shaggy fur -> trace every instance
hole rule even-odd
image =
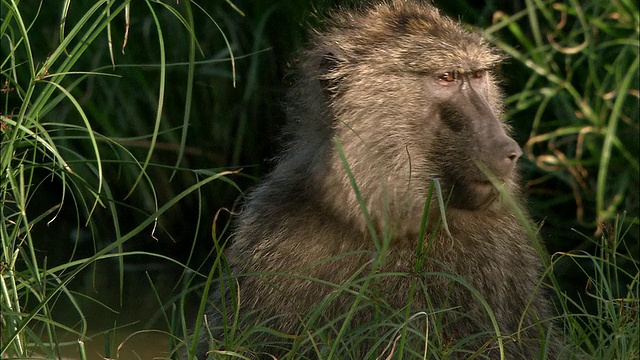
[[[251,193],[240,217],[227,255],[235,278],[212,298],[216,306],[210,313],[210,328],[220,327],[225,318],[219,316],[222,298],[227,306],[239,298],[240,330],[263,324],[284,334],[304,336],[309,313],[318,312],[320,325],[348,312],[355,296],[344,292],[331,301],[337,286],[369,274],[368,269],[375,268],[378,273],[400,273],[373,279],[366,294],[397,310],[409,307],[411,313],[426,312],[441,325],[430,329],[430,337],[457,348],[451,356],[464,358],[473,353],[491,358],[499,358],[494,326],[478,296],[488,301],[504,339],[507,359],[535,359],[546,351],[552,359],[557,355],[556,341],[546,342],[552,349],[540,350],[540,344],[549,323],[536,327],[537,320],[550,318],[550,306],[537,287],[541,276],[540,260],[512,207],[502,204],[490,179],[516,199],[520,198],[515,163],[522,151],[508,135],[510,128],[501,121],[502,99],[492,72],[503,56],[488,45],[482,36],[468,31],[427,3],[396,0],[354,10],[337,10],[322,31],[315,33],[309,47],[300,60],[298,78],[288,97],[289,141],[272,173]],[[433,200],[427,225],[427,239],[418,239],[430,182],[437,178],[442,186],[449,231],[441,226],[437,201]],[[390,239],[385,255],[380,257],[366,217],[335,144],[341,146],[378,237]],[[356,313],[349,326],[354,328],[372,319],[373,304]],[[258,331],[247,336],[252,339],[268,340],[274,337]],[[280,349],[267,347],[251,350],[280,355]],[[199,356],[203,356],[210,345],[203,339]],[[464,280],[457,281],[437,273],[447,273]],[[411,286],[419,290],[409,302]],[[363,354],[370,345],[361,343]]]

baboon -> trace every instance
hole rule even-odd
[[[272,172],[251,192],[238,219],[227,255],[232,274],[213,296],[208,326],[221,344],[232,329],[250,340],[247,353],[286,355],[288,345],[277,342],[289,338],[298,357],[320,358],[331,350],[331,340],[344,324],[347,334],[366,334],[366,325],[385,315],[389,325],[400,314],[416,315],[414,329],[403,334],[421,355],[420,334],[428,339],[437,358],[499,358],[501,353],[509,359],[557,358],[560,348],[555,334],[550,334],[551,306],[540,285],[542,262],[524,225],[516,164],[522,152],[502,119],[503,102],[494,72],[504,57],[480,35],[445,16],[427,2],[392,0],[357,8],[336,10],[323,29],[315,33],[297,65],[299,73],[285,103],[290,122],[285,131],[287,142]],[[380,325],[356,349],[362,358],[393,353],[393,348],[383,346],[398,340],[400,333]],[[198,357],[203,358],[211,345],[203,338]]]

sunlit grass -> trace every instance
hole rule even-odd
[[[525,10],[511,16],[503,13],[494,15],[495,23],[484,32],[514,60],[530,71],[525,78],[517,79],[523,86],[520,92],[506,99],[510,109],[506,117],[519,121],[524,110],[533,111],[533,124],[524,148],[527,158],[541,170],[550,175],[533,181],[538,186],[554,178],[565,184],[572,193],[577,219],[594,227],[606,221],[612,221],[622,210],[638,215],[638,193],[637,186],[640,167],[638,160],[638,101],[640,94],[637,87],[639,76],[638,3],[627,1],[614,2],[600,1],[581,3],[576,1],[550,2],[530,0]],[[500,39],[507,36],[513,37],[516,44]],[[624,219],[638,225],[637,217]]]
[[[205,2],[116,1],[51,3],[0,0],[0,247],[0,308],[2,312],[0,353],[9,358],[47,357],[60,359],[66,349],[76,349],[82,358],[88,357],[84,341],[106,342],[103,355],[115,358],[117,345],[101,339],[103,332],[129,331],[127,324],[115,324],[98,335],[86,319],[86,302],[96,293],[80,294],[74,284],[86,277],[96,282],[96,264],[116,259],[117,292],[121,304],[134,301],[123,296],[126,258],[152,258],[185,269],[183,279],[167,301],[147,273],[142,282],[150,282],[162,329],[172,339],[168,352],[195,348],[202,323],[208,298],[221,282],[230,281],[230,291],[235,294],[223,251],[230,232],[228,220],[216,218],[211,232],[205,230],[217,209],[207,208],[211,198],[237,198],[241,188],[228,177],[239,173],[235,166],[257,164],[265,155],[246,156],[246,148],[264,149],[268,139],[263,129],[274,129],[281,96],[265,86],[264,77],[282,81],[271,46],[278,41],[273,31],[273,19],[290,34],[302,31],[299,17],[291,15],[301,5],[253,3],[244,10],[227,1],[213,7]],[[579,250],[553,253],[539,289],[554,292],[559,312],[557,319],[573,349],[581,348],[592,358],[636,359],[640,356],[638,232],[638,4],[634,1],[558,2],[527,0],[525,9],[515,14],[494,14],[494,25],[484,31],[509,57],[518,74],[506,79],[521,90],[507,97],[507,116],[515,127],[528,134],[525,150],[533,208],[546,226],[577,235],[583,242]],[[437,329],[442,313],[457,309],[427,309],[423,312],[392,308],[368,286],[379,276],[410,276],[375,272],[365,267],[346,284],[330,284],[336,291],[311,314],[304,314],[305,334],[299,337],[279,334],[291,360],[304,350],[313,358],[445,358],[472,339],[461,339],[459,343],[444,343],[435,333],[424,333],[425,323]],[[132,250],[126,246],[143,238],[156,238],[176,209],[189,200],[189,224],[183,224],[189,254],[184,263],[161,252]],[[245,358],[257,344],[250,342],[250,332],[266,329],[238,329],[240,314],[233,305],[238,299],[232,296],[224,311],[235,311],[232,322],[223,324],[225,339],[211,339],[212,357]],[[353,300],[350,311],[326,323],[321,321],[321,311],[343,293]],[[354,330],[347,325],[357,311],[375,311],[376,317]],[[62,262],[45,250],[50,246],[64,248],[70,237],[74,244]],[[202,237],[210,243],[212,258],[205,264],[196,243]],[[570,274],[581,291],[569,292],[557,275]],[[383,256],[392,232],[379,235],[377,256]],[[75,324],[62,321],[54,314],[63,303]],[[220,182],[235,190],[232,195],[207,191]],[[99,299],[93,300],[106,315],[118,311]],[[428,296],[417,280],[409,297]],[[203,294],[193,315],[188,296]],[[48,230],[60,223],[69,224],[70,234]],[[529,228],[535,244],[540,227]],[[373,345],[368,353],[361,353],[359,344]],[[258,19],[241,20],[253,9]],[[449,276],[453,282],[465,282],[446,273],[426,276]],[[72,334],[78,340],[70,341],[61,334]],[[434,182],[429,197],[438,191]],[[543,239],[561,243],[563,238]],[[205,160],[197,162],[189,154]]]
[[[76,293],[71,283],[80,279],[98,263],[112,258],[117,260],[119,283],[120,303],[131,300],[122,298],[125,258],[146,256],[183,266],[165,255],[144,251],[125,251],[124,244],[141,235],[153,237],[160,217],[185,198],[197,196],[202,188],[215,181],[233,182],[225,178],[235,172],[185,168],[154,163],[151,156],[157,152],[156,141],[163,132],[163,103],[168,85],[165,80],[167,64],[164,50],[163,25],[155,12],[168,11],[179,17],[187,31],[194,27],[192,18],[185,19],[169,5],[153,1],[147,2],[160,53],[159,59],[146,59],[157,63],[161,81],[157,89],[154,126],[150,134],[145,157],[140,157],[125,145],[133,139],[122,138],[124,134],[103,135],[95,129],[105,127],[93,117],[96,112],[80,89],[100,78],[120,78],[107,67],[97,72],[90,60],[104,37],[108,37],[110,57],[114,62],[112,25],[124,17],[128,34],[131,2],[97,2],[86,6],[82,14],[70,13],[80,5],[70,0],[60,5],[61,17],[58,36],[53,49],[40,49],[41,39],[34,37],[32,29],[49,24],[50,4],[41,1],[38,8],[12,1],[2,1],[0,36],[2,48],[2,93],[0,149],[0,228],[2,251],[1,303],[2,321],[0,353],[11,358],[28,358],[35,355],[61,359],[65,348],[78,347],[82,358],[86,357],[83,342],[89,340],[91,324],[87,323],[82,301],[85,295]],[[51,233],[44,239],[42,229],[59,221],[75,224],[75,244],[65,263],[49,263],[49,258],[40,254],[45,242],[64,246],[68,235]],[[194,181],[166,201],[158,198],[150,169],[164,167],[174,172],[188,173]],[[148,201],[136,209],[142,219],[129,229],[119,222],[132,207],[115,193],[122,193],[122,187],[128,187],[129,194],[146,192]],[[61,303],[69,304],[65,317],[81,320],[75,324],[57,321],[53,311]],[[84,248],[75,253],[83,233],[89,234],[95,252],[87,256]],[[132,182],[118,184],[118,176],[105,173],[114,169],[129,174]],[[79,341],[61,343],[61,334],[74,334]],[[192,85],[195,59],[192,53],[188,65]],[[99,233],[107,228],[113,236],[105,243]],[[186,144],[183,140],[179,146],[178,165]],[[114,311],[98,300],[93,300],[107,312]],[[164,313],[164,320],[169,329],[170,315]],[[195,50],[194,33],[188,36]],[[184,117],[189,119],[190,99]],[[183,7],[189,15],[192,7],[188,4]],[[123,39],[131,46],[137,39]],[[105,356],[109,357],[110,347],[107,342]],[[183,139],[189,127],[182,126]],[[158,297],[158,308],[164,306]]]

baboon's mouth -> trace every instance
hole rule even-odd
[[[488,180],[477,180],[471,181],[472,186],[480,188],[493,188],[493,185],[491,181],[487,179]]]
[[[479,185],[491,185],[491,181],[487,179],[488,180],[475,180],[471,182],[478,184]]]
[[[495,190],[495,189],[491,181],[487,180],[480,180],[476,181],[472,181],[471,184],[471,188],[473,192],[478,198],[484,198],[491,195]]]
[[[471,187],[476,195],[479,199],[495,197],[499,191],[497,187],[497,184],[503,184],[505,180],[501,179],[494,179],[492,180],[486,179],[482,180],[476,180],[471,182]]]
[[[495,187],[491,180],[486,179],[484,180],[479,180],[471,181],[470,186],[473,202],[474,200],[474,209],[483,209],[489,206],[497,197],[498,191]],[[465,201],[472,200],[469,199]]]
[[[471,183],[474,187],[479,187],[481,188],[486,187],[495,188],[494,183],[503,184],[505,183],[505,180],[501,178],[497,178],[495,179],[490,179],[492,180],[487,179],[477,180],[472,180]]]

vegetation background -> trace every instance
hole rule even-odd
[[[168,1],[86,1],[0,0],[0,137],[1,335],[1,358],[60,357],[69,349],[86,356],[82,341],[99,342],[101,356],[114,358],[122,335],[150,329],[174,335],[166,343],[167,353],[187,336],[183,331],[199,309],[204,282],[218,254],[215,250],[228,235],[229,219],[245,193],[272,165],[271,159],[277,152],[279,131],[285,120],[282,103],[296,56],[311,27],[321,27],[321,18],[332,8],[358,1]],[[558,281],[558,296],[566,300],[565,314],[580,314],[572,324],[584,330],[581,345],[593,354],[631,359],[639,354],[639,216],[638,3],[634,0],[580,2],[569,0],[470,1],[434,1],[446,13],[480,30],[510,57],[501,70],[509,119],[525,152],[520,164],[532,214],[553,260],[551,270]]]

